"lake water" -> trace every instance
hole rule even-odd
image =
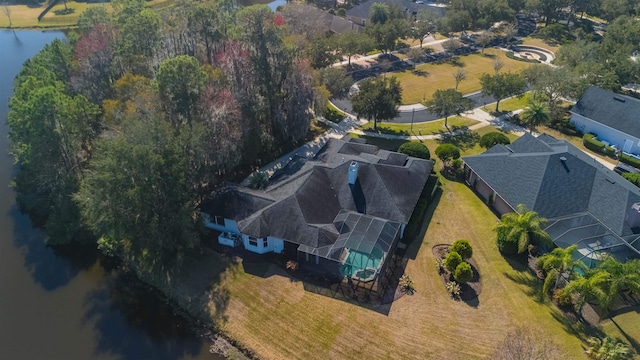
[[[189,332],[185,320],[173,314],[172,310],[136,279],[119,272],[102,259],[94,248],[80,249],[54,249],[44,245],[42,233],[32,227],[29,219],[17,210],[14,191],[9,186],[14,169],[12,159],[8,154],[8,129],[6,125],[7,102],[11,95],[13,79],[25,60],[36,54],[43,46],[56,38],[64,37],[63,32],[17,31],[0,30],[0,359],[221,359],[208,352],[208,345]]]

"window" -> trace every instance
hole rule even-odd
[[[268,247],[268,240],[267,238],[263,238],[263,247],[266,248]]]
[[[215,222],[217,225],[221,225],[223,226],[225,225],[224,218],[220,216],[215,216]]]
[[[249,237],[249,244],[250,246],[254,246],[256,247],[258,246],[258,242],[257,238],[253,237]]]

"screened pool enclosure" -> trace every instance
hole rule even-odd
[[[578,250],[575,252],[574,257],[584,262],[588,267],[592,268],[597,266],[604,255],[608,254],[621,261],[639,257],[640,253],[640,234],[633,233],[629,235],[620,237],[591,215],[585,212],[549,220],[548,225],[544,230],[548,233],[558,247],[565,248],[574,244],[578,244]]]

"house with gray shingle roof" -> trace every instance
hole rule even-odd
[[[578,243],[578,251],[582,260],[589,265],[594,265],[605,251],[622,261],[640,256],[640,189],[566,141],[556,139],[548,135],[533,136],[527,133],[509,145],[497,145],[481,154],[464,157],[466,183],[500,215],[515,211],[519,203],[549,220],[545,229],[556,245],[563,248]]]
[[[591,85],[578,102],[571,110],[572,115],[570,120],[582,133],[594,133],[600,141],[613,146],[627,153],[640,154],[640,100],[627,96],[614,93]]]
[[[375,291],[385,286],[388,266],[432,171],[433,162],[379,149],[375,146],[348,137],[342,140],[330,139],[313,159],[296,158],[273,175],[266,189],[256,190],[232,184],[227,185],[200,206],[206,227],[220,231],[218,243],[229,246],[240,246],[254,253],[283,253],[291,259],[297,260],[300,265],[330,278],[340,280],[344,279]]]

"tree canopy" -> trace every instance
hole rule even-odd
[[[400,85],[395,77],[383,77],[374,79],[369,78],[362,81],[358,84],[359,90],[351,99],[353,110],[359,117],[363,117],[374,121],[374,129],[377,129],[377,123],[380,121],[390,120],[398,116],[398,108],[401,102],[402,90]]]
[[[523,77],[519,74],[515,73],[497,73],[494,75],[490,75],[486,73],[480,77],[480,81],[482,88],[482,94],[486,96],[493,96],[496,100],[496,106],[495,111],[499,112],[499,104],[502,99],[513,96],[522,96],[526,89],[526,84]]]
[[[433,99],[426,104],[429,111],[445,118],[445,127],[448,127],[448,117],[452,115],[458,115],[473,108],[473,102],[469,99],[465,98],[462,93],[450,88],[451,89],[440,90],[436,90],[433,95]]]

